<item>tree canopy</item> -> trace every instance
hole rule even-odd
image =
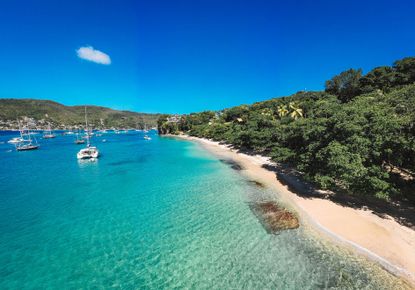
[[[406,198],[415,202],[415,119],[415,58],[406,58],[397,62],[391,67],[377,67],[362,77],[362,70],[348,70],[326,82],[325,92],[300,92],[288,97],[276,98],[251,105],[244,105],[231,108],[218,112],[204,112],[185,115],[176,123],[169,123],[164,115],[159,121],[159,131],[173,133],[183,132],[194,136],[207,138],[228,143],[240,148],[252,150],[269,156],[275,161],[291,165],[304,174],[305,178],[324,189],[341,189],[350,193],[368,195],[387,200],[391,198]]]
[[[360,84],[359,82],[362,76],[362,70],[360,69],[356,70],[354,69],[350,69],[343,72],[338,75],[334,76],[331,80],[326,81],[326,92],[333,94],[339,97],[341,101],[345,102],[349,101],[360,93]]]

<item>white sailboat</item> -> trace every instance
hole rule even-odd
[[[55,138],[56,136],[56,135],[52,133],[51,126],[49,122],[48,125],[48,131],[47,129],[46,134],[43,135],[43,139],[48,139]]]
[[[76,139],[74,143],[80,145],[80,144],[84,144],[85,142],[85,140],[79,137],[80,133],[79,132],[79,128],[76,134]]]
[[[147,134],[149,132],[147,128],[147,127],[146,123],[143,131],[145,133],[144,138],[146,140],[151,140],[151,136],[150,138]]]
[[[31,133],[27,128],[23,127],[20,126],[20,122],[18,120],[19,126],[20,136],[20,142],[16,144],[16,150],[19,151],[23,151],[34,150],[39,148],[39,146],[35,137],[33,135],[33,139]]]
[[[80,159],[94,159],[99,157],[99,152],[97,148],[98,147],[90,146],[90,136],[88,128],[87,114],[86,107],[85,108],[85,115],[86,133],[87,147],[80,150],[77,154],[77,158]]]

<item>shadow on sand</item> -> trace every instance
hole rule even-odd
[[[328,199],[342,206],[358,209],[366,209],[383,218],[392,217],[395,221],[412,229],[415,229],[415,205],[408,202],[398,201],[388,202],[371,197],[358,195],[351,195],[341,190],[336,191],[336,193],[320,191],[316,189],[313,185],[305,181],[304,180],[300,173],[290,168],[279,165],[263,165],[262,167],[268,170],[275,172],[278,181],[287,186],[290,191],[304,198],[315,198]]]

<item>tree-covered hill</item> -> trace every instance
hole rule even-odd
[[[364,194],[384,199],[394,197],[415,200],[415,109],[415,58],[407,58],[395,62],[393,66],[376,68],[363,76],[361,70],[349,69],[326,82],[326,90],[317,92],[300,92],[288,97],[276,98],[251,105],[243,105],[216,112],[209,111],[182,116],[177,120],[168,120],[166,115],[161,116],[158,123],[160,133],[174,133],[182,132],[199,137],[204,137],[234,145],[239,148],[251,150],[270,156],[275,161],[289,165],[303,173],[304,177],[324,189],[340,190],[356,194]]]
[[[3,128],[9,124],[14,124],[17,119],[21,119],[25,117],[34,119],[40,124],[47,124],[49,121],[54,127],[59,128],[81,125],[84,125],[84,110],[85,106],[67,106],[51,101],[45,100],[23,99],[0,99],[0,121],[3,122]],[[114,110],[106,107],[92,106],[87,105],[87,109],[89,122],[97,128],[143,128],[144,125],[151,126],[155,126],[159,115],[155,114],[135,113],[136,112]]]

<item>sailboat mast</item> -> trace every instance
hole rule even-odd
[[[86,128],[88,128],[87,114],[87,110],[85,105],[84,110],[85,108],[85,120]]]
[[[29,142],[31,143],[32,139],[31,138],[31,134],[29,133],[31,133],[29,129],[29,127],[25,128],[27,129],[27,133]]]
[[[87,110],[85,105],[85,116],[86,132],[87,140],[87,144],[88,148],[90,146],[89,133],[88,125],[87,116]]]
[[[21,138],[22,140],[23,138],[23,134],[21,126],[20,121],[21,120],[17,119],[19,130]]]

